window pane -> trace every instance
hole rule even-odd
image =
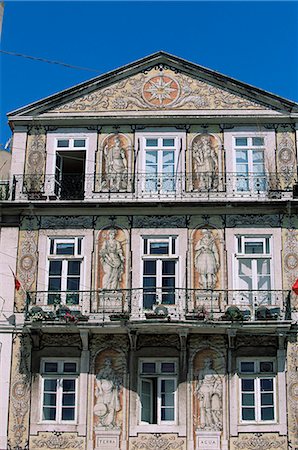
[[[174,147],[174,139],[163,139],[163,146],[168,147]]]
[[[74,147],[85,147],[85,143],[86,143],[85,139],[74,139]]]
[[[169,243],[167,242],[151,242],[150,245],[150,254],[169,254]]]
[[[75,389],[75,380],[73,379],[64,379],[63,382],[63,391],[65,392],[70,391],[74,391]]]
[[[48,290],[51,291],[60,291],[61,289],[61,278],[50,278],[49,281]]]
[[[263,146],[264,144],[264,138],[262,137],[253,137],[252,140],[252,145],[255,146]]]
[[[74,406],[75,404],[75,394],[73,393],[71,394],[63,394],[62,403],[63,406]]]
[[[270,408],[261,408],[261,420],[274,420],[274,408],[272,407],[268,407]]]
[[[151,291],[147,288],[151,288],[153,289],[150,289],[155,291],[156,283],[156,278],[154,277],[144,277],[143,282],[143,287],[146,288],[147,292],[148,290]]]
[[[168,278],[163,277],[162,280],[162,287],[165,288],[175,288],[175,277],[166,277]]]
[[[149,260],[145,260],[147,261],[144,261],[144,275],[155,275],[156,273],[156,261]]]
[[[62,261],[60,260],[61,261],[57,260],[59,261],[50,261],[49,270],[49,274],[50,276],[55,275],[61,275],[62,267]]]
[[[261,387],[261,391],[273,391],[273,379],[261,379],[260,381]]]
[[[272,406],[274,402],[273,399],[273,393],[262,393],[261,396],[261,406],[268,406],[268,405]]]
[[[74,408],[62,408],[62,420],[67,421],[69,421],[74,420],[75,416],[75,412]]]
[[[174,421],[174,409],[172,408],[162,408],[161,413],[161,420],[164,421]]]
[[[175,363],[173,362],[169,362],[167,363],[161,363],[161,372],[164,373],[175,373]]]
[[[158,146],[158,139],[146,139],[146,146],[149,147],[154,147]]]
[[[56,394],[52,394],[44,393],[44,406],[56,406]]]
[[[242,379],[241,381],[242,387],[242,391],[254,391],[254,379]]]
[[[74,243],[58,243],[57,241],[56,248],[56,254],[59,255],[74,255]]]
[[[254,373],[255,369],[254,368],[254,362],[250,362],[250,361],[248,362],[241,362],[241,372],[246,373]]]
[[[68,261],[68,275],[80,275],[80,267],[81,261]]]
[[[254,394],[242,394],[242,405],[245,406],[255,406],[255,401]]]
[[[76,372],[76,363],[68,362],[69,363],[64,363],[64,372]]]
[[[176,262],[174,261],[162,261],[162,274],[165,275],[175,275],[175,268]]]
[[[248,162],[248,152],[245,150],[237,150],[236,155],[236,161],[237,165],[240,164],[244,164],[244,167],[246,167],[246,165]]]
[[[44,382],[44,391],[51,392],[56,392],[57,380],[58,379],[45,379]]]
[[[152,387],[153,385],[151,381],[142,380],[141,385],[141,419],[143,422],[152,423],[152,418],[153,408],[152,410],[153,402],[153,391]]]
[[[242,420],[251,420],[249,421],[255,420],[255,412],[254,408],[242,408]]]
[[[245,254],[263,254],[264,252],[263,242],[245,242]]]
[[[163,151],[163,166],[164,168],[169,165],[174,165],[174,151]]]
[[[58,371],[58,364],[55,362],[45,362],[44,367],[44,371],[50,373],[54,373]],[[46,380],[44,381],[48,381],[50,380]]]
[[[80,279],[78,278],[68,278],[67,281],[67,290],[70,291],[78,291],[80,286]]]
[[[56,420],[56,408],[52,408],[44,407],[43,410],[43,420],[52,420],[52,421]]]
[[[247,138],[243,137],[244,138],[236,138],[235,141],[236,146],[247,146]]]
[[[145,373],[155,373],[156,371],[156,364],[152,362],[148,362],[146,363],[142,363],[142,372]]]
[[[57,147],[61,148],[62,147],[69,147],[69,140],[64,140],[60,139],[62,140],[59,139],[57,143]]]
[[[271,361],[267,361],[269,362],[260,362],[260,372],[273,372],[273,362]]]

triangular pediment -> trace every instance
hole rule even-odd
[[[297,104],[220,74],[213,71],[164,53],[160,52],[151,56],[114,71],[91,80],[35,103],[12,113],[24,116],[33,114],[43,116],[82,114],[86,115],[107,115],[115,113],[144,112],[169,112],[174,111],[178,113],[201,111],[222,111],[249,110],[257,112],[261,110],[287,111],[297,109]]]
[[[170,69],[165,69],[161,70],[152,68],[148,73],[139,73],[112,84],[102,89],[97,89],[52,109],[53,112],[97,112],[112,111],[169,110],[197,110],[256,109],[265,109],[261,105],[242,96],[235,94],[211,84],[181,73],[176,73]]]

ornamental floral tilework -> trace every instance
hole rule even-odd
[[[153,68],[147,72],[142,72],[117,82],[107,87],[89,92],[82,96],[53,109],[53,111],[66,113],[71,112],[94,112],[117,111],[158,110],[176,109],[187,110],[202,110],[249,109],[256,110],[265,108],[246,98],[240,96],[211,84],[181,73],[176,73],[170,69],[165,68],[161,70]]]

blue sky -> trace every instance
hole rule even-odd
[[[235,2],[169,1],[157,2],[117,1],[103,2],[99,1],[81,2],[7,1],[5,5],[1,49],[5,50],[96,69],[93,73],[8,55],[1,55],[1,129],[0,144],[4,144],[10,135],[6,120],[5,113],[157,51],[163,50],[289,99],[298,101],[298,1]]]

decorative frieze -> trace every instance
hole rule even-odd
[[[38,231],[32,230],[20,230],[19,235],[18,257],[17,270],[17,278],[21,284],[21,289],[17,290],[15,296],[15,307],[17,312],[23,312],[25,307],[26,297],[26,291],[34,290],[36,286],[37,260],[38,256],[37,249]]]
[[[8,429],[8,443],[10,448],[27,448],[28,444],[29,428],[30,395],[31,379],[30,367],[31,353],[31,342],[28,334],[18,334],[13,338],[12,359],[12,369],[10,395],[9,420]]]
[[[133,450],[185,450],[186,448],[186,439],[180,438],[174,434],[139,434],[137,438],[131,438],[129,442],[130,448]]]
[[[151,348],[160,347],[171,347],[175,348],[180,349],[180,343],[179,336],[175,334],[171,335],[159,335],[153,334],[155,335],[141,335],[138,337],[137,344],[137,349],[139,349],[143,347],[153,347]]]
[[[245,434],[241,435],[237,438],[231,440],[231,450],[241,449],[242,450],[271,450],[269,449],[288,450],[286,438],[281,437],[277,434],[269,434],[255,433],[253,434]]]
[[[173,109],[186,110],[193,109],[197,110],[214,109],[264,109],[264,107],[249,99],[239,94],[237,95],[216,86],[181,73],[176,73],[168,68],[159,69],[153,68],[149,72],[137,74],[122,80],[102,89],[95,90],[53,109],[58,112],[84,112],[150,110],[158,110]]]
[[[294,132],[284,131],[286,132],[278,132],[276,136],[277,140],[277,172],[281,174],[281,188],[289,188],[293,183],[295,179],[296,173],[296,166],[295,143],[295,136]]]
[[[280,215],[274,215],[252,214],[244,214],[240,215],[226,215],[226,227],[243,227],[247,226],[252,227],[250,226],[257,227],[257,226],[264,227],[279,227],[281,222]]]
[[[298,233],[296,228],[283,229],[283,259],[284,289],[291,290],[292,286],[297,279],[298,261]],[[298,295],[293,294],[292,298],[293,300],[292,307],[298,310]]]
[[[187,226],[187,220],[186,216],[135,216],[133,219],[133,226],[137,228],[183,228]]]
[[[49,347],[77,347],[81,348],[82,346],[80,335],[76,334],[52,333],[43,333],[40,342],[40,348]]]
[[[28,133],[26,155],[25,172],[24,187],[28,193],[29,192],[38,193],[43,191],[44,183],[44,178],[46,155],[46,133],[44,127],[33,127]]]
[[[84,438],[80,437],[73,433],[63,433],[54,431],[53,433],[39,433],[37,437],[31,437],[30,442],[30,450],[38,450],[43,449],[48,450],[57,449],[72,450],[76,449],[83,450],[84,448]]]
[[[287,373],[287,387],[288,409],[288,425],[289,441],[291,442],[292,448],[298,448],[298,344],[297,338],[288,344],[288,356],[287,360],[288,364]]]
[[[276,336],[256,335],[254,335],[252,339],[252,336],[236,336],[235,344],[235,348],[244,347],[274,347],[278,348],[278,340]]]
[[[42,216],[41,219],[41,228],[44,229],[89,229],[93,227],[93,216]]]

